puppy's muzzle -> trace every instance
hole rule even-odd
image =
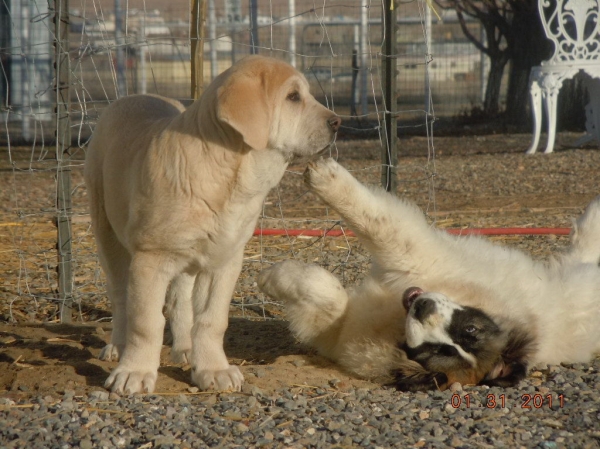
[[[436,306],[435,301],[429,298],[423,297],[418,297],[414,302],[411,308],[410,312],[413,317],[420,322],[423,323],[432,315],[436,312]]]

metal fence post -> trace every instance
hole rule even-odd
[[[219,73],[218,61],[217,40],[217,22],[216,15],[215,0],[208,0],[208,21],[210,56],[210,67],[211,81],[217,77]],[[232,44],[233,47],[233,41]]]
[[[258,9],[257,0],[250,0],[249,6],[250,18],[250,25],[251,29],[250,36],[250,54],[258,54],[259,41],[258,28]]]
[[[56,148],[57,170],[57,212],[58,292],[61,301],[60,318],[62,323],[70,323],[72,319],[73,287],[72,265],[71,208],[71,179],[69,155],[69,150],[71,143],[70,115],[70,69],[69,46],[69,0],[54,0],[55,70],[55,86]]]
[[[367,68],[368,58],[367,56],[370,51],[369,38],[369,5],[368,0],[361,0],[360,24],[359,33],[360,33],[358,50],[359,74],[360,106],[360,115],[364,120],[368,120],[368,66]]]
[[[123,30],[123,11],[121,7],[121,0],[114,0],[115,28],[114,34],[115,38],[116,54],[116,67],[117,89],[117,99],[127,95],[126,64],[127,52],[126,52],[124,35]]]
[[[395,0],[384,0],[384,53],[382,56],[382,78],[384,93],[385,110],[384,119],[385,134],[384,139],[384,144],[382,148],[382,186],[389,192],[396,192],[397,178],[396,180],[397,151],[397,120],[396,111],[397,107],[396,90],[396,41],[397,15]]]
[[[206,18],[206,12],[207,0],[193,0],[191,14],[191,31],[190,35],[191,43],[191,96],[193,100],[199,98],[203,90],[204,70],[204,34]]]

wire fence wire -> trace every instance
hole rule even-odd
[[[61,172],[69,171],[68,227],[71,247],[73,318],[80,321],[110,320],[110,309],[90,227],[82,170],[86,147],[102,109],[120,96],[151,92],[190,103],[190,14],[188,1],[128,0],[76,0],[48,2],[44,0],[0,0],[0,118],[4,128],[0,141],[3,156],[0,165],[0,321],[60,321],[59,266],[57,255]],[[364,0],[342,0],[315,7],[311,0],[258,1],[255,9],[242,10],[241,0],[210,1],[208,7],[208,27],[204,44],[204,84],[238,60],[254,52],[286,60],[305,74],[316,97],[343,118],[342,137],[371,140],[356,143],[372,150],[383,146],[382,118],[385,111],[381,74],[384,29],[383,2]],[[435,117],[453,115],[481,103],[487,61],[465,39],[452,14],[428,26],[430,12],[424,0],[398,4],[396,54],[391,55],[397,62],[397,109],[392,111],[402,129],[416,129],[428,136],[427,162],[400,175],[429,195],[431,208],[435,207],[433,180],[435,157],[430,124]],[[261,318],[280,317],[279,305],[270,303],[256,288],[255,276],[265,264],[291,257],[320,263],[339,274],[345,282],[353,282],[365,269],[369,257],[352,238],[262,237],[249,241],[243,271],[233,300],[232,314]],[[327,208],[307,205],[299,168],[291,168],[278,188],[266,200],[259,227],[330,229],[341,225]],[[56,112],[56,83],[59,75],[54,56],[57,39],[54,21],[58,4],[68,5],[68,40],[70,105],[67,112],[70,125],[71,145],[62,153],[55,151],[62,118]],[[364,182],[378,183],[381,164],[363,159],[351,169]]]

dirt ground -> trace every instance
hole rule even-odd
[[[56,229],[53,223],[55,190],[55,163],[38,147],[2,149],[0,164],[0,396],[20,397],[59,394],[69,389],[81,393],[100,389],[115,363],[98,361],[97,355],[110,336],[110,309],[104,293],[104,280],[96,258],[86,210],[86,195],[81,176],[82,149],[74,155],[72,168],[73,190],[73,244],[75,303],[72,326],[60,324],[56,272]],[[570,227],[571,221],[599,191],[600,150],[593,146],[573,150],[572,144],[581,135],[570,133],[559,134],[555,154],[524,156],[530,134],[507,134],[436,138],[408,137],[400,139],[397,193],[416,201],[440,228],[492,227]],[[368,269],[369,256],[354,238],[255,237],[248,243],[244,269],[234,296],[225,349],[232,362],[241,366],[247,381],[244,389],[258,388],[267,391],[290,385],[344,388],[348,386],[373,386],[368,382],[348,376],[331,363],[298,344],[288,332],[279,304],[271,303],[258,292],[254,279],[262,266],[289,257],[319,263],[339,275],[345,285],[356,284]],[[259,226],[265,228],[343,229],[336,216],[302,186],[302,167],[292,167],[278,189],[269,194]],[[347,141],[338,142],[335,157],[365,183],[378,184],[380,179],[380,141]],[[189,384],[189,367],[170,364],[168,346],[164,346],[156,391],[163,394],[196,393]],[[568,243],[567,236],[491,236],[492,241],[521,248],[542,260]]]

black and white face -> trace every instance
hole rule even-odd
[[[491,317],[482,310],[457,304],[442,293],[424,292],[420,287],[410,287],[403,293],[403,304],[407,314],[405,329],[405,341],[402,347],[409,359],[394,370],[396,388],[405,391],[424,391],[434,389],[444,389],[456,381],[462,384],[484,384],[503,387],[514,386],[526,376],[529,358],[536,348],[535,334],[517,323],[508,322],[508,327],[504,329]]]
[[[414,360],[430,371],[449,372],[472,370],[479,371],[482,367],[499,358],[504,344],[503,332],[490,316],[479,309],[461,306],[440,293],[425,292],[418,287],[411,287],[404,292],[403,303],[407,313],[405,350],[409,359]]]

